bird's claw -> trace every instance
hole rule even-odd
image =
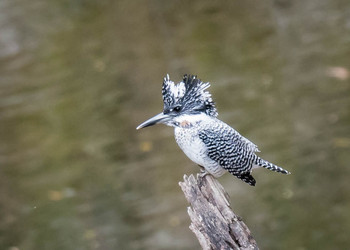
[[[200,167],[200,173],[197,175],[202,178],[204,178],[207,174],[208,176],[209,172],[205,170],[206,169],[201,166]]]

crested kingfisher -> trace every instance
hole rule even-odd
[[[255,144],[248,140],[227,124],[216,118],[218,114],[210,93],[206,90],[211,86],[209,82],[203,82],[194,75],[184,75],[183,80],[176,84],[167,76],[163,79],[162,92],[164,105],[163,112],[149,119],[138,126],[137,129],[139,129],[161,123],[174,127],[175,137],[176,142],[183,151],[191,160],[205,169],[205,173],[209,173],[215,177],[219,177],[228,172],[247,183],[255,187],[256,182],[251,173],[253,169],[261,167],[284,174],[290,174],[288,171],[263,159],[256,155],[256,152],[260,152]]]

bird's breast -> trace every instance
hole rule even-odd
[[[206,146],[199,136],[199,133],[197,129],[193,127],[191,128],[184,128],[178,127],[176,128],[175,129],[175,139],[177,143],[179,146],[187,156],[189,158],[194,162],[204,167],[213,163],[213,161],[208,157],[207,152],[207,148]]]
[[[194,127],[185,129],[187,128],[175,127],[175,137],[176,141],[179,146],[190,160],[203,167],[210,173],[216,177],[220,177],[222,175],[226,172],[222,167],[220,167],[218,163],[213,160],[208,156],[207,147],[199,136],[199,130]]]
[[[203,142],[199,137],[198,131],[196,129],[192,128],[184,128],[179,127],[175,128],[175,139],[177,143],[179,146],[183,151],[190,159],[198,164],[203,164],[203,159],[206,155],[206,151],[207,151],[205,144]]]

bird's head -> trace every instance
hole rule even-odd
[[[189,117],[201,114],[204,114],[209,116],[216,117],[217,113],[215,106],[210,93],[206,89],[211,86],[209,82],[205,83],[193,75],[184,75],[183,80],[176,84],[170,79],[168,74],[163,81],[162,91],[164,106],[163,112],[153,117],[139,125],[136,129],[139,129],[161,123],[175,127],[180,125],[182,117]]]

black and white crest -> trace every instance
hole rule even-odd
[[[211,95],[206,89],[210,87],[210,82],[205,83],[196,77],[198,76],[190,75],[183,75],[183,80],[176,84],[170,80],[169,75],[165,77],[163,82],[162,91],[164,106],[164,113],[170,112],[172,109],[177,108],[184,112],[196,113],[197,112],[204,112],[208,115],[215,117],[217,116],[217,113],[214,101],[212,100]]]

